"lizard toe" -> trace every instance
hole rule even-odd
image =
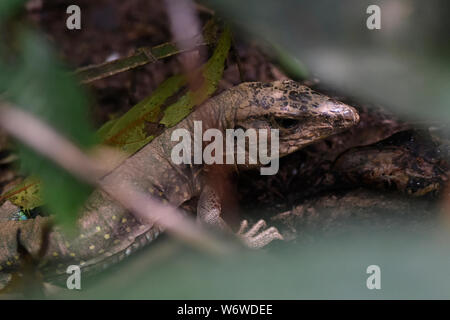
[[[271,227],[263,231],[259,232],[261,229],[266,227],[267,223],[263,220],[258,221],[248,232],[244,233],[244,232],[248,225],[248,222],[245,220],[241,223],[241,227],[237,234],[243,241],[246,246],[252,249],[258,249],[264,247],[274,240],[284,240],[277,228]]]

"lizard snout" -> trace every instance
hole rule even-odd
[[[346,104],[330,99],[329,101],[325,102],[323,106],[322,113],[325,118],[328,117],[332,119],[333,126],[337,129],[344,129],[352,127],[360,122],[360,117],[358,111],[354,108]]]
[[[342,105],[341,107],[342,109],[340,113],[341,125],[342,128],[348,128],[353,126],[359,123],[360,119],[360,118],[359,114],[356,109],[347,105]]]

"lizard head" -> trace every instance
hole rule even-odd
[[[234,119],[235,128],[252,129],[279,129],[279,156],[287,155],[307,145],[352,127],[359,122],[359,114],[354,108],[327,96],[320,94],[305,86],[290,80],[285,80],[268,83],[244,83],[238,86],[245,98],[243,103],[238,106],[235,112]]]

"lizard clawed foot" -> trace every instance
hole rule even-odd
[[[276,239],[283,240],[283,237],[275,227],[271,227],[261,232],[258,231],[267,226],[266,222],[264,220],[260,220],[252,227],[246,233],[245,231],[248,227],[248,221],[244,219],[241,223],[239,231],[237,232],[237,236],[240,237],[247,246],[252,249],[257,249],[261,248],[265,246],[271,242]]]

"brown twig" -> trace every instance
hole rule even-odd
[[[188,52],[187,48],[193,48],[192,38],[197,34],[201,34],[201,25],[197,15],[197,11],[194,3],[190,0],[165,0],[171,31],[172,35],[177,46],[183,53],[180,56],[184,71],[187,76],[189,85],[192,91],[201,86],[203,80],[201,73],[194,72],[199,68],[206,56],[205,52],[200,46],[197,52],[193,51]]]

